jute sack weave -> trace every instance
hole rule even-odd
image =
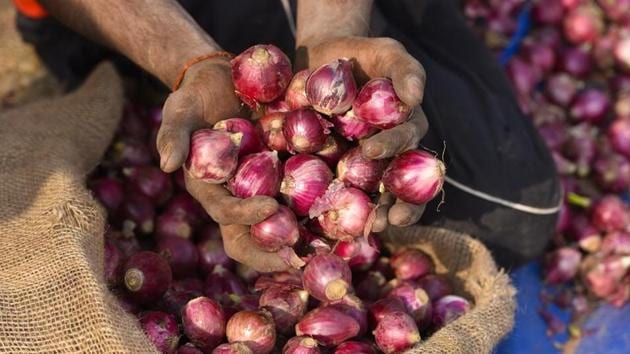
[[[111,140],[122,111],[122,91],[120,81],[111,65],[105,64],[99,67],[78,91],[62,98],[40,102],[27,107],[0,114],[0,353],[151,353],[156,352],[143,334],[135,319],[123,311],[103,283],[103,237],[105,212],[85,189],[85,177],[98,163]],[[437,272],[450,276],[457,292],[472,301],[473,307],[469,313],[442,329],[406,353],[488,353],[512,327],[515,308],[514,291],[507,276],[498,270],[486,248],[471,237],[444,230],[414,227],[403,229],[392,229],[382,238],[390,249],[406,246],[418,247],[432,256],[437,266]]]

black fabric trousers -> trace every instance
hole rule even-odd
[[[444,188],[444,203],[438,208],[438,199],[428,205],[420,223],[443,227],[471,234],[484,242],[492,251],[499,265],[512,267],[540,255],[553,235],[557,214],[552,210],[560,204],[561,193],[553,162],[545,146],[527,117],[521,113],[511,87],[498,62],[484,45],[467,27],[455,0],[407,0],[389,1],[376,1],[375,9],[382,20],[374,35],[389,36],[402,42],[410,53],[422,63],[427,73],[427,83],[422,107],[429,121],[429,132],[422,142],[423,146],[440,154],[444,149],[448,180]],[[280,0],[244,0],[229,2],[218,0],[181,0],[182,4],[208,33],[227,50],[237,53],[256,43],[274,43],[292,56],[294,43]],[[113,58],[124,74],[147,77],[142,71],[126,60],[70,31],[51,19],[36,22],[19,17],[18,25],[25,39],[32,43],[50,70],[70,87],[75,87],[99,60]]]

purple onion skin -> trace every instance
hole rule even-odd
[[[254,352],[246,345],[242,343],[238,342],[232,343],[225,343],[215,348],[212,352],[212,354],[254,354]]]
[[[381,272],[374,271],[370,271],[361,278],[356,282],[355,286],[355,292],[360,298],[370,302],[378,300],[380,297],[383,286],[388,282]]]
[[[364,121],[357,118],[353,110],[349,110],[343,114],[335,115],[331,118],[337,132],[346,139],[351,141],[366,138],[376,133],[379,130]]]
[[[376,343],[380,350],[387,354],[392,353],[399,353],[409,348],[420,341],[421,338],[417,327],[414,321],[410,316],[403,312],[394,312],[383,317],[373,332]]]
[[[592,124],[599,124],[605,117],[610,108],[610,101],[607,95],[602,91],[595,89],[587,89],[577,94],[575,98],[570,111],[571,115],[575,120],[580,121],[588,122]]]
[[[308,215],[308,213],[315,200],[323,195],[331,182],[333,178],[332,172],[321,159],[311,155],[303,154],[299,154],[289,158],[285,163],[284,168],[284,177],[281,183],[280,190],[289,206],[297,215],[302,216]]]
[[[222,241],[222,236],[221,231],[219,225],[213,222],[209,222],[198,229],[196,235],[196,239],[198,243],[202,243],[208,240],[217,240]]]
[[[309,337],[305,336],[297,336],[299,337],[294,337],[288,340],[284,347],[283,346],[282,354],[321,354],[321,351],[318,346],[317,342],[313,339]]]
[[[593,170],[595,179],[599,186],[606,191],[616,193],[622,192],[630,187],[630,160],[616,153],[605,154],[597,157],[593,165]]]
[[[578,84],[574,77],[566,73],[558,73],[553,75],[547,80],[546,87],[547,96],[554,102],[562,107],[568,107],[577,92],[577,86]]]
[[[603,29],[603,20],[598,7],[594,4],[584,4],[586,5],[576,7],[570,10],[565,16],[563,20],[564,30],[565,37],[573,44],[578,45],[593,42],[598,39]]]
[[[402,301],[405,306],[407,312],[415,321],[420,330],[425,330],[431,325],[433,308],[432,310],[431,300],[426,291],[421,288],[415,288],[412,284],[403,282],[389,291],[387,297],[394,297]]]
[[[304,289],[313,297],[321,301],[332,301],[339,300],[345,296],[352,288],[352,274],[350,269],[346,262],[336,255],[328,254],[322,254],[314,256],[304,269],[302,276]]]
[[[278,193],[280,188],[281,174],[281,163],[277,156],[277,152],[270,152],[266,151],[245,156],[240,162],[235,174],[228,184],[228,188],[235,197],[242,198],[249,198],[255,196],[264,196],[275,197]]]
[[[403,249],[395,253],[391,258],[390,263],[394,271],[396,278],[403,280],[410,280],[417,279],[431,273],[434,271],[434,264],[432,260],[428,255],[421,251],[413,248],[409,248],[407,249]]]
[[[199,254],[196,247],[189,240],[177,237],[173,237],[169,238],[165,238],[159,241],[156,246],[156,252],[163,256],[167,260],[175,278],[182,278],[193,275],[196,270],[199,260]]]
[[[219,265],[227,269],[234,269],[234,261],[229,258],[224,249],[222,240],[209,239],[201,242],[196,246],[199,254],[199,269],[206,274],[212,272],[215,267]]]
[[[530,95],[538,82],[540,81],[541,75],[541,71],[525,60],[519,57],[515,57],[509,61],[506,69],[508,76],[511,80],[519,96],[526,97]]]
[[[121,272],[124,260],[124,256],[114,243],[110,242],[105,242],[104,257],[104,276],[106,283],[108,287],[112,288],[120,284],[122,276]]]
[[[115,213],[118,208],[121,204],[124,198],[124,192],[122,184],[117,180],[113,178],[104,177],[96,181],[95,181],[91,188],[92,191],[96,197],[105,207],[109,213]]]
[[[296,73],[293,77],[289,85],[285,94],[285,100],[290,110],[295,110],[297,109],[309,107],[310,103],[307,97],[306,90],[306,82],[311,73],[307,68]]]
[[[434,198],[442,189],[445,173],[445,166],[440,160],[425,151],[413,150],[399,155],[392,161],[384,173],[383,178],[383,184],[386,190],[391,192],[400,199],[409,203],[416,204],[423,204]]]
[[[122,257],[126,259],[133,255],[141,250],[140,245],[137,238],[133,235],[128,234],[110,229],[106,231],[105,236],[106,242],[110,242],[115,245],[122,254]]]
[[[113,154],[112,158],[116,164],[123,167],[147,165],[152,162],[152,158],[151,153],[144,143],[133,139],[124,139],[114,144],[112,148],[113,150]]]
[[[150,311],[140,315],[140,325],[149,339],[160,352],[172,354],[177,348],[179,340],[179,331],[177,323],[174,316],[158,311]]]
[[[237,96],[245,103],[254,110],[258,110],[260,103],[266,103],[271,102],[278,98],[283,94],[289,83],[292,76],[291,63],[288,57],[277,47],[269,44],[270,45],[256,45],[247,49],[232,60],[232,76]]]
[[[590,172],[590,167],[596,155],[596,143],[595,138],[597,134],[597,129],[589,124],[587,123],[581,123],[570,128],[568,134],[568,139],[564,147],[565,154],[574,160],[577,166],[577,175],[580,177],[586,177]]]
[[[374,348],[371,344],[365,342],[355,341],[347,341],[342,343],[335,348],[334,354],[378,354]]]
[[[156,224],[154,237],[158,240],[169,238],[173,238],[190,239],[193,231],[193,228],[185,214],[170,211],[168,209],[156,218]]]
[[[302,281],[301,272],[295,271],[288,271],[282,272],[267,273],[260,276],[255,282],[254,289],[258,291],[264,290],[270,287],[277,287],[277,286],[290,289],[303,289]]]
[[[171,198],[165,208],[164,213],[169,213],[183,216],[191,226],[198,226],[204,221],[208,219],[207,213],[203,208],[200,203],[195,200],[191,195],[186,192],[182,192],[177,194]],[[181,170],[183,175],[183,170]]]
[[[368,313],[363,301],[354,295],[348,294],[343,298],[337,301],[330,302],[325,305],[335,309],[353,318],[358,323],[360,328],[359,332],[359,336],[366,334],[368,329]]]
[[[294,213],[287,207],[280,205],[276,213],[261,222],[251,226],[251,235],[254,241],[262,248],[270,252],[274,252],[279,250],[284,247],[292,247],[299,239],[299,233],[297,221]]]
[[[369,306],[369,321],[372,327],[374,327],[387,315],[396,312],[407,312],[405,305],[399,298],[395,297],[386,297],[378,300],[373,303]]]
[[[241,157],[251,154],[257,153],[266,149],[254,125],[249,120],[241,118],[231,118],[217,122],[212,129],[219,131],[225,131],[231,133],[241,133],[242,135],[239,147],[238,156]]]
[[[446,277],[442,275],[432,274],[428,274],[418,279],[413,281],[413,282],[416,287],[424,289],[430,297],[431,301],[435,301],[438,299],[454,292],[454,290]]]
[[[315,155],[324,161],[332,170],[336,169],[337,164],[341,158],[344,153],[349,149],[348,144],[342,139],[332,135],[330,137],[329,135],[323,148],[315,153]]]
[[[532,16],[535,21],[542,24],[553,25],[560,24],[563,18],[564,10],[562,0],[547,0],[545,1],[539,1],[534,3],[531,10]]]
[[[377,191],[380,181],[388,162],[387,160],[370,160],[362,156],[361,147],[357,147],[350,150],[343,155],[337,165],[337,175],[339,179],[347,185],[361,189],[368,193],[373,193]]]
[[[567,49],[561,54],[559,62],[560,69],[575,77],[582,78],[591,72],[593,65],[593,61],[589,53],[582,49],[576,47],[572,47]]]
[[[595,203],[591,210],[591,223],[600,230],[608,232],[626,230],[630,229],[630,210],[618,196],[614,195],[606,195]]]
[[[358,237],[350,241],[339,241],[335,247],[333,252],[348,262],[348,264],[352,270],[361,271],[368,270],[378,258],[380,254],[380,243],[374,234],[370,234],[367,238]]]
[[[125,198],[119,210],[119,215],[118,219],[122,220],[121,225],[123,229],[133,231],[134,234],[138,234],[145,235],[153,232],[155,225],[155,206],[150,200],[142,195],[136,193],[132,193]]]
[[[123,173],[126,177],[127,185],[131,187],[131,189],[145,196],[153,201],[158,206],[163,205],[171,196],[173,191],[173,187],[171,179],[169,175],[161,171],[159,168],[151,166],[132,166],[123,169]]]
[[[203,181],[207,183],[218,184],[226,182],[235,173],[238,163],[238,151],[242,134],[236,132],[235,134],[207,129],[202,129],[194,132],[191,137],[190,142],[190,150],[185,166],[187,173],[192,177]]]
[[[176,354],[203,354],[203,352],[191,343],[187,343],[185,344],[180,346],[175,353]]]
[[[287,149],[293,153],[313,153],[321,150],[326,142],[327,137],[330,132],[329,129],[333,124],[324,119],[319,113],[309,109],[300,109],[287,113],[284,122],[282,131],[287,143]]]
[[[248,293],[247,287],[242,280],[229,270],[217,265],[211,273],[206,278],[204,284],[204,294],[208,297],[223,303],[230,301],[229,296],[232,294],[239,295],[244,295]]]
[[[469,311],[470,305],[466,299],[455,295],[448,295],[437,300],[434,304],[433,319],[433,323],[435,327],[440,328],[450,323]]]
[[[630,255],[630,233],[626,232],[613,232],[607,234],[604,238],[601,246],[601,250],[603,254],[611,254]]]
[[[255,353],[265,354],[271,352],[274,348],[276,340],[276,329],[271,314],[265,310],[257,311],[242,311],[235,314],[231,317],[227,324],[226,331],[227,340],[231,343],[240,342],[246,345]]]
[[[609,127],[607,133],[608,138],[612,146],[616,151],[624,156],[628,159],[630,159],[630,119],[616,119]]]
[[[573,248],[567,247],[556,249],[550,256],[547,262],[546,281],[550,284],[560,284],[571,280],[578,272],[581,259],[581,255],[580,252]]]
[[[349,316],[334,308],[327,306],[323,306],[315,309],[309,312],[296,324],[295,329],[296,335],[301,336],[310,336],[325,346],[334,346],[339,344],[358,335],[360,330],[360,326],[353,317]]]
[[[343,113],[350,109],[357,93],[357,86],[352,73],[352,64],[349,60],[343,59],[337,59],[332,62],[322,66],[312,72],[306,82],[305,90],[308,100],[315,110],[329,116]]]
[[[110,291],[116,298],[119,305],[125,312],[130,314],[137,315],[142,310],[140,305],[132,299],[126,291],[120,288],[112,288]]]
[[[171,270],[166,260],[157,253],[149,251],[142,251],[131,256],[124,266],[124,284],[131,298],[142,304],[150,304],[159,300],[169,287],[172,281],[172,275]]]
[[[263,110],[264,114],[279,113],[277,112],[285,113],[290,111],[291,110],[288,104],[284,99],[280,98],[272,102],[264,105]]]
[[[277,286],[265,289],[260,296],[259,306],[269,311],[274,319],[278,332],[287,335],[293,330],[293,327],[304,314],[306,310],[308,299],[308,293],[300,289],[289,289]]]
[[[203,283],[198,278],[189,278],[176,281],[174,281],[172,285],[161,298],[160,303],[160,308],[169,313],[176,315],[177,317],[181,316],[182,310],[183,308],[189,301],[202,295],[202,291]]]
[[[221,343],[226,332],[226,321],[224,313],[220,305],[213,300],[206,297],[198,297],[188,302],[182,311],[182,324],[186,335],[190,341],[205,352],[209,352],[214,348]]]
[[[375,127],[382,129],[389,129],[406,121],[410,114],[411,108],[399,99],[390,80],[382,78],[377,78],[369,81],[362,87],[352,105],[355,115],[360,119]]]
[[[622,280],[630,268],[630,255],[611,255],[601,259],[586,259],[583,265],[582,276],[583,281],[589,291],[597,297],[602,298],[609,296],[616,292],[620,286],[623,287],[628,285],[623,283]]]
[[[284,122],[287,114],[283,112],[277,112],[264,115],[257,123],[256,127],[259,135],[261,136],[263,141],[268,148],[275,151],[281,152],[288,151],[287,142],[283,132]]]

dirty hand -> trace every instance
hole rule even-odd
[[[355,77],[361,83],[373,77],[387,77],[392,80],[395,91],[402,101],[412,107],[413,113],[407,122],[393,128],[383,131],[361,142],[362,151],[364,156],[371,159],[385,159],[393,157],[405,151],[417,148],[420,140],[425,134],[428,128],[427,120],[420,106],[423,96],[425,80],[425,71],[419,62],[408,53],[402,44],[390,38],[344,37],[338,37],[319,41],[315,40],[313,44],[306,43],[304,46],[306,50],[300,58],[302,66],[315,68],[339,58],[348,58],[352,60]],[[398,200],[388,193],[384,193],[379,200],[379,207],[373,229],[374,233],[382,231],[390,224],[398,226],[406,226],[416,223],[424,210],[425,205],[415,205]]]
[[[242,116],[242,105],[234,93],[229,62],[223,58],[215,58],[200,62],[189,68],[179,89],[172,93],[166,101],[163,110],[163,121],[158,134],[157,147],[160,154],[160,166],[166,172],[173,172],[182,166],[186,160],[189,150],[190,135],[196,130],[211,127],[218,121],[229,118]],[[286,269],[287,265],[280,257],[273,253],[266,252],[258,248],[249,234],[249,226],[265,219],[277,211],[278,204],[273,198],[258,196],[246,199],[235,198],[221,185],[208,183],[192,178],[185,173],[186,188],[193,197],[199,201],[211,217],[220,225],[226,253],[232,258],[259,271],[277,271]]]

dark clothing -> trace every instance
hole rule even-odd
[[[382,20],[373,35],[393,37],[403,43],[409,52],[421,62],[428,74],[423,107],[429,121],[429,132],[422,142],[423,146],[440,153],[446,145],[445,157],[449,182],[445,183],[445,203],[437,210],[437,200],[428,205],[421,222],[468,233],[482,240],[493,252],[500,265],[514,266],[541,254],[553,234],[557,213],[535,208],[552,209],[560,203],[561,194],[552,159],[528,118],[521,113],[510,84],[498,62],[480,40],[468,29],[455,0],[426,0],[422,2],[412,0],[376,1],[375,9]],[[216,0],[181,0],[184,6],[225,50],[237,53],[256,43],[274,43],[290,55],[293,51],[294,40],[288,27],[288,22],[279,0],[254,0],[231,2]],[[19,27],[54,74],[74,87],[98,61],[112,54],[55,23],[46,19],[45,29],[34,35],[23,24]],[[530,206],[532,210],[523,211],[463,190],[468,188],[508,202]],[[125,60],[118,60],[123,72],[131,73],[139,70]]]

